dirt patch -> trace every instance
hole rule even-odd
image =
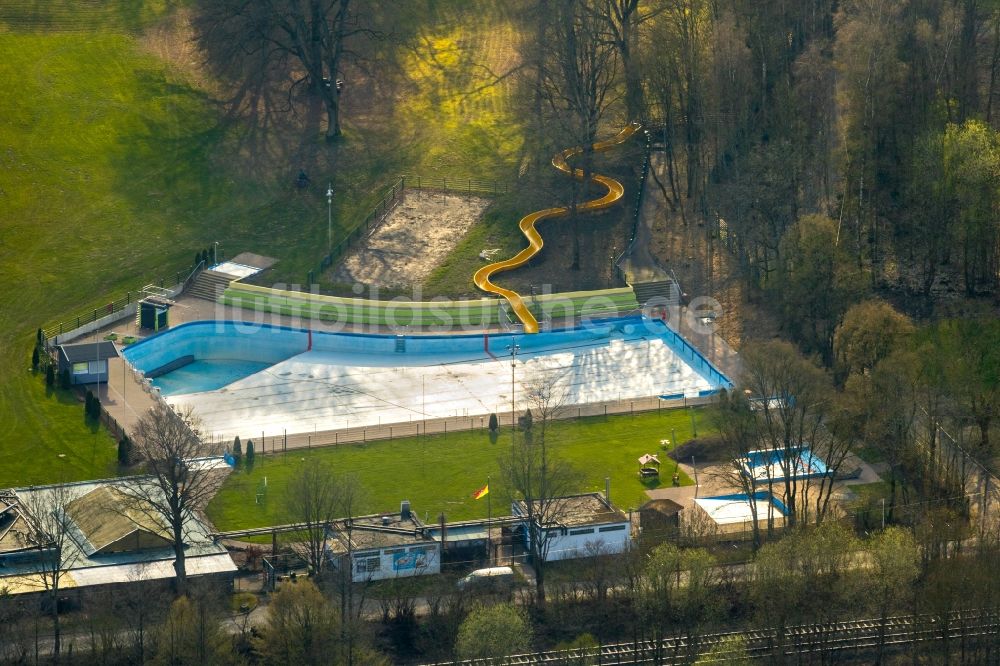
[[[409,192],[383,223],[343,260],[333,273],[332,280],[338,283],[367,285],[399,289],[421,284],[428,276],[447,256],[469,229],[480,217],[490,202],[485,198],[435,192]]]
[[[669,457],[678,462],[690,463],[693,457],[697,464],[720,463],[730,458],[732,453],[722,438],[713,436],[693,439],[689,440],[683,444],[676,447],[668,453]]]

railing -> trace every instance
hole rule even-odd
[[[613,260],[614,277],[627,284],[632,284],[632,278],[622,267],[622,263],[631,253],[634,248],[638,235],[642,209],[642,204],[645,197],[646,185],[651,167],[651,149],[653,133],[647,128],[645,135],[644,157],[641,177],[639,178],[632,217],[632,224],[629,239],[624,250]],[[651,257],[657,268],[665,274],[668,273],[653,256]],[[672,276],[676,286],[676,276]]]
[[[306,284],[315,284],[315,276],[322,273],[333,264],[334,260],[346,253],[348,249],[374,226],[379,225],[402,200],[404,193],[404,180],[401,176],[393,183],[362,221],[349,231],[346,237],[329,251],[321,260],[317,269],[308,272]]]
[[[317,269],[308,272],[306,284],[315,284],[315,278],[331,266],[335,260],[344,255],[356,242],[373,228],[382,223],[388,215],[402,200],[407,188],[421,190],[458,193],[469,195],[496,196],[508,193],[508,184],[495,181],[487,181],[469,178],[404,174],[391,184],[385,193],[360,223],[350,230],[345,238],[335,246],[321,260]]]
[[[620,264],[625,257],[631,253],[637,237],[643,199],[650,167],[651,157],[651,135],[648,130],[643,134],[645,135],[644,158],[642,168],[642,174],[638,182],[631,229],[630,236],[625,248],[615,261],[614,266],[621,272]],[[621,278],[624,279],[624,273]]]
[[[488,430],[489,414],[478,415],[458,415],[401,422],[368,424],[329,430],[297,432],[241,433],[241,440],[253,439],[257,456],[285,453],[290,450],[314,448],[426,435]],[[644,412],[700,407],[711,404],[717,399],[715,390],[707,390],[696,396],[671,396],[638,398],[578,405],[561,409],[552,418],[566,420],[619,415],[632,415]],[[499,428],[508,430],[523,413],[523,409],[515,412],[497,412]],[[231,441],[231,436],[222,437],[210,432],[203,434],[204,440],[216,444],[225,444]]]
[[[44,343],[56,336],[64,334],[114,314],[119,313],[137,301],[141,297],[142,287],[126,292],[124,296],[111,300],[105,305],[85,310],[64,319],[55,324],[51,324],[42,328]],[[150,284],[156,285],[162,288],[172,288],[189,282],[202,264],[198,264],[192,272],[185,277],[183,270],[176,271],[172,282],[168,282],[169,278],[162,278]]]
[[[428,177],[418,174],[406,174],[400,178],[408,188],[420,190],[429,190],[460,193],[468,195],[480,195],[497,196],[508,193],[508,184],[497,181],[490,181],[461,177],[433,176]]]

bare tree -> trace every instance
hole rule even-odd
[[[209,466],[197,463],[197,458],[217,453],[214,447],[202,442],[195,429],[195,422],[190,412],[180,415],[173,412],[167,404],[157,403],[135,425],[132,437],[137,454],[144,463],[148,476],[134,477],[117,486],[130,509],[168,527],[174,553],[175,591],[179,596],[187,594],[187,577],[185,559],[186,527],[196,509],[203,508],[215,493],[222,478]]]
[[[536,601],[542,605],[545,601],[544,574],[551,544],[550,529],[564,510],[565,498],[575,486],[576,474],[569,464],[556,456],[548,439],[547,424],[559,410],[564,392],[558,385],[559,377],[536,380],[528,385],[528,401],[537,414],[529,432],[515,439],[510,449],[499,461],[502,476],[523,519],[528,549],[536,575]]]
[[[374,35],[376,31],[361,24],[360,18],[366,14],[364,1],[360,10],[351,9],[351,0],[261,0],[254,2],[239,0],[203,0],[198,25],[199,37],[204,42],[223,43],[231,45],[221,54],[226,60],[256,59],[264,65],[287,71],[294,79],[288,94],[290,98],[298,84],[305,84],[316,98],[322,101],[327,117],[326,139],[333,139],[341,135],[338,79],[349,39],[359,35]]]
[[[346,516],[350,506],[354,506],[359,488],[356,477],[336,474],[330,466],[322,462],[310,461],[296,471],[289,485],[288,506],[293,516],[304,525],[304,531],[307,535],[309,564],[315,575],[320,575],[325,568],[327,544],[331,527],[337,518]]]
[[[583,186],[579,187],[574,183],[570,217],[573,229],[573,269],[579,269],[580,254],[576,207],[580,200],[585,198],[592,171],[593,153],[592,147],[602,119],[613,102],[617,99],[616,90],[618,52],[608,38],[603,20],[592,11],[584,0],[557,0],[552,8],[554,17],[551,28],[543,80],[544,93],[556,121],[563,129],[568,138],[584,149],[580,159]]]
[[[53,632],[53,658],[58,663],[61,650],[61,630],[58,603],[66,573],[84,556],[74,539],[74,523],[66,508],[75,497],[68,485],[54,485],[32,489],[18,496],[28,528],[27,538],[38,551],[38,576],[44,591],[43,597],[51,616]]]
[[[801,518],[808,519],[807,500],[811,483],[798,469],[804,449],[811,447],[822,440],[830,448],[825,426],[832,395],[830,378],[819,368],[803,357],[789,343],[773,342],[748,347],[745,353],[743,387],[755,398],[750,425],[761,450],[774,460],[781,476],[778,485],[768,475],[767,482],[770,491],[776,485],[780,487],[782,498],[788,510],[788,524],[793,525]],[[820,492],[830,492],[833,486],[820,486]],[[829,507],[827,502],[818,502],[817,507]],[[843,461],[840,449],[836,449],[839,459],[838,464]]]
[[[658,6],[640,7],[640,0],[589,0],[590,10],[605,26],[605,39],[615,47],[623,70],[625,82],[625,101],[628,120],[640,120],[644,114],[642,79],[639,59],[636,54],[639,30],[641,25],[668,8],[665,4]]]

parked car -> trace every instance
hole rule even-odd
[[[457,581],[457,587],[462,590],[487,589],[494,589],[496,590],[508,587],[514,582],[515,578],[514,572],[510,566],[502,566],[500,567],[492,567],[475,570]]]

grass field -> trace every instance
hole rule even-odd
[[[6,89],[0,100],[0,374],[0,486],[100,477],[115,473],[113,441],[85,426],[82,409],[69,394],[46,393],[43,383],[28,370],[35,329],[87,308],[99,306],[137,286],[188,267],[195,252],[219,240],[225,256],[247,249],[279,258],[276,278],[299,282],[318,261],[326,231],[326,173],[337,191],[334,207],[335,234],[340,237],[363,217],[379,186],[403,172],[448,173],[502,177],[495,165],[516,165],[520,142],[505,101],[506,88],[444,104],[433,85],[437,80],[454,81],[451,69],[472,70],[466,59],[444,58],[415,67],[408,102],[375,119],[344,117],[345,139],[325,145],[315,128],[271,130],[270,143],[294,146],[279,154],[252,152],[248,138],[258,131],[241,119],[228,119],[214,94],[193,82],[203,79],[149,53],[142,33],[177,10],[177,4],[158,1],[37,3],[15,0],[0,7],[0,78]],[[476,7],[457,1],[436,3],[435,26],[424,35],[442,53],[458,54],[457,49],[495,49],[502,40],[480,24],[477,31],[464,30],[477,21]],[[303,163],[324,186],[300,193],[291,183]],[[493,3],[479,2],[489,13]]]
[[[220,531],[294,522],[297,518],[289,512],[282,496],[296,468],[322,461],[339,472],[356,475],[364,491],[358,513],[397,511],[401,500],[408,499],[419,516],[434,522],[442,511],[450,521],[487,516],[487,500],[473,500],[470,495],[491,477],[490,492],[494,515],[509,515],[510,493],[502,481],[497,459],[510,444],[510,431],[502,431],[496,443],[491,445],[488,433],[479,431],[342,446],[258,457],[252,470],[236,470],[208,506],[207,513]],[[636,508],[646,501],[645,489],[658,487],[657,482],[639,482],[637,458],[645,453],[661,453],[658,442],[675,434],[682,443],[691,437],[691,410],[667,410],[631,416],[599,417],[552,423],[549,438],[556,455],[570,463],[580,475],[579,492],[604,490],[604,478],[611,477],[611,500],[622,509]],[[661,484],[669,484],[674,468],[672,460],[661,454]],[[699,433],[707,427],[707,413],[693,409]],[[257,492],[263,488],[266,476],[266,491],[262,504],[255,502]],[[682,474],[682,483],[687,486],[692,481]]]

